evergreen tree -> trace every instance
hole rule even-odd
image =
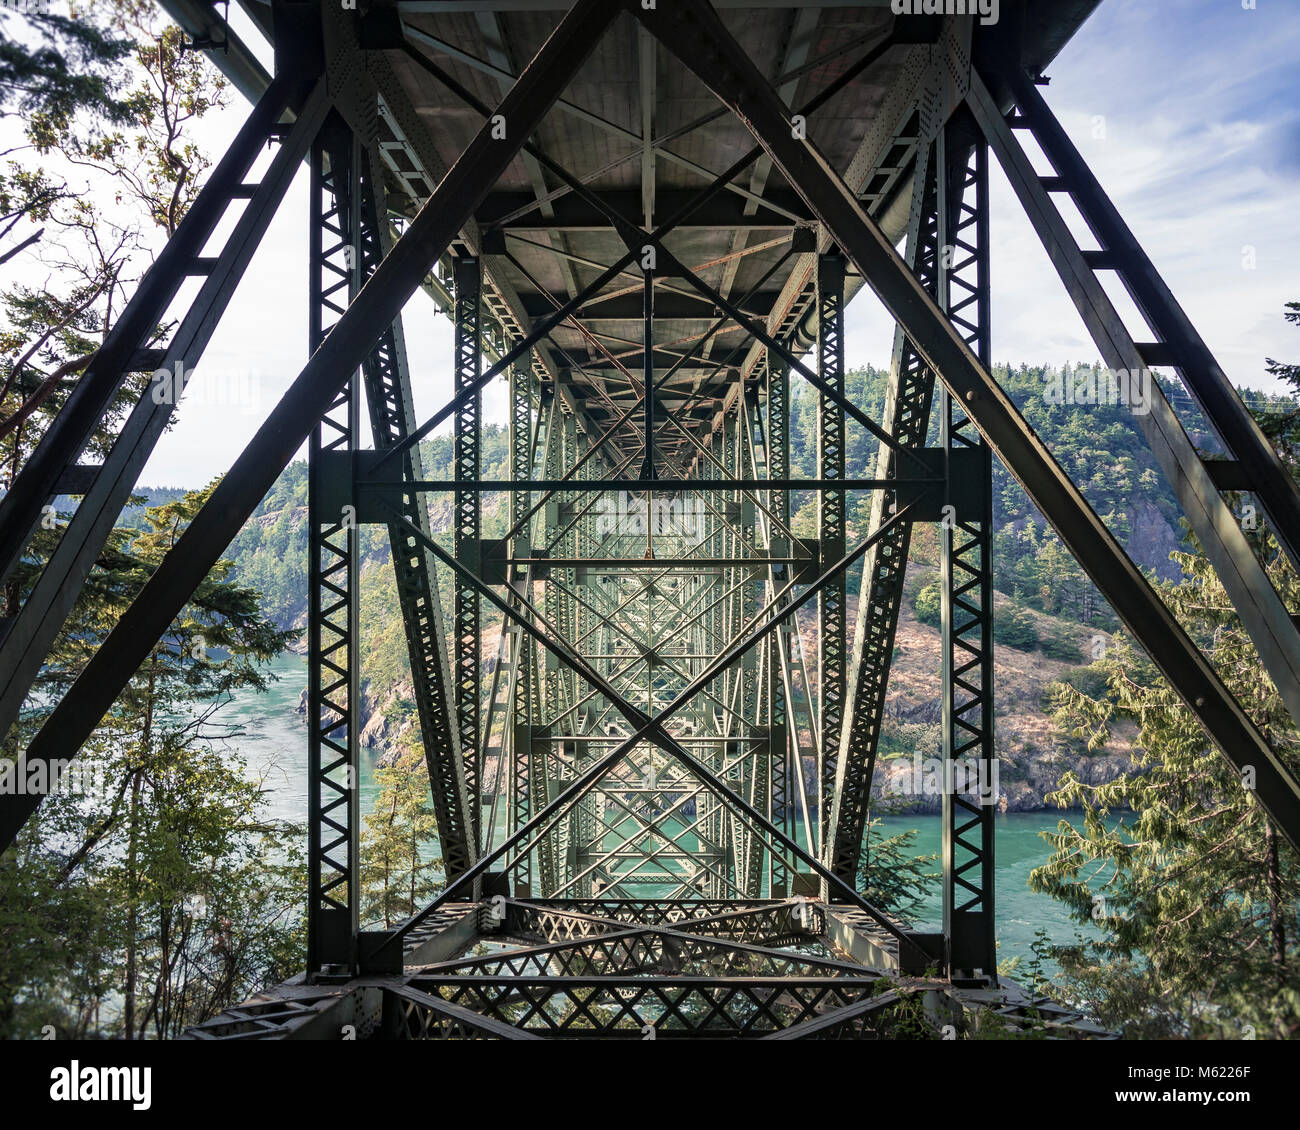
[[[1105,784],[1088,784],[1071,771],[1050,799],[1062,807],[1082,810],[1082,820],[1062,821],[1049,862],[1032,873],[1030,885],[1067,903],[1076,919],[1103,927],[1103,938],[1057,949],[1066,996],[1085,1002],[1103,1022],[1133,1036],[1294,1037],[1300,1018],[1300,954],[1295,923],[1300,877],[1296,856],[1264,814],[1245,779],[1210,745],[1197,719],[1131,643],[1122,638],[1098,665],[1108,675],[1108,694],[1099,700],[1058,684],[1056,695],[1059,721],[1096,748],[1104,743],[1113,722],[1125,718],[1138,724],[1134,769]],[[1295,772],[1300,763],[1300,733],[1262,669],[1256,652],[1203,553],[1178,555],[1188,581],[1162,585],[1162,594],[1278,755]],[[1274,545],[1266,549],[1272,578],[1290,608],[1300,602],[1300,586]]]
[[[919,832],[913,829],[887,836],[880,834],[880,819],[869,819],[864,838],[857,879],[857,888],[870,903],[879,909],[907,920],[920,916],[932,895],[940,874],[929,869],[939,858],[937,854],[916,856],[914,842]]]
[[[61,789],[48,796],[0,863],[0,1030],[10,1036],[35,1035],[45,1023],[68,1035],[172,1036],[300,965],[301,832],[268,822],[262,814],[264,790],[232,747],[239,734],[219,718],[233,691],[266,688],[267,676],[260,665],[281,651],[291,636],[261,616],[257,594],[231,582],[225,561],[206,578],[81,751]],[[116,530],[41,675],[38,687],[3,750],[10,773],[18,773],[25,745],[209,494],[212,487],[147,511],[142,531]]]
[[[1271,411],[1257,414],[1263,430],[1293,466],[1300,465],[1300,408],[1291,407],[1278,411]],[[1300,394],[1300,364],[1288,364],[1267,357],[1267,372],[1283,381]],[[1300,301],[1286,303],[1285,319],[1293,325],[1300,326]]]
[[[389,929],[426,905],[443,889],[441,859],[429,855],[428,845],[436,836],[435,818],[430,801],[428,779],[421,750],[412,740],[393,765],[375,770],[380,792],[372,812],[365,817],[362,831],[360,880],[362,921]]]

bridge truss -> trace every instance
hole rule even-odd
[[[1043,100],[1035,81],[1096,0],[1040,8],[1004,1],[1001,21],[893,15],[887,3],[769,4],[580,0],[565,11],[529,0],[244,5],[277,52],[271,77],[205,0],[165,0],[190,36],[226,45],[214,58],[255,103],[249,119],[0,507],[0,567],[11,573],[52,494],[79,494],[77,511],[0,641],[0,728],[11,722],[173,407],[145,396],[101,466],[79,464],[87,437],[127,374],[196,363],[299,164],[310,164],[310,360],[27,750],[27,761],[70,758],[298,449],[309,445],[309,948],[304,976],[194,1030],[199,1039],[365,1034],[399,1038],[669,1037],[888,1038],[998,1023],[1096,1035],[1080,1017],[1024,995],[996,973],[993,794],[944,788],[943,929],[921,934],[863,897],[872,788],[912,527],[936,522],[941,534],[943,758],[995,781],[991,460],[1002,460],[1229,760],[1254,776],[1257,799],[1292,843],[1300,842],[1300,788],[1098,516],[1023,419],[990,370],[989,157],[1002,167],[1109,366],[1136,372],[1164,366],[1191,392],[1227,457],[1205,462],[1158,384],[1139,423],[1287,705],[1300,717],[1300,637],[1230,508],[1250,491],[1293,562],[1300,547],[1300,493]],[[382,525],[390,543],[448,889],[397,929],[374,930],[359,914],[359,525]],[[845,395],[844,306],[865,285],[897,321],[887,398],[878,420]],[[450,400],[429,417],[416,414],[401,311],[421,288],[453,319]],[[509,409],[509,464],[502,475],[483,467],[484,395],[497,388]],[[790,452],[792,388],[815,390],[817,452]],[[142,346],[187,275],[204,282],[166,347]],[[1117,273],[1147,323],[1134,337],[1101,285],[1101,273]],[[453,466],[431,479],[419,442],[450,423]],[[866,437],[878,451],[874,478],[846,477],[846,447]],[[40,798],[2,796],[0,822],[8,843]],[[1055,202],[1068,193],[1099,245],[1080,247]],[[797,496],[816,498],[816,529],[793,528]],[[238,215],[221,251],[203,254],[226,215]],[[432,500],[448,503],[450,533],[431,525]],[[1020,138],[1029,137],[1053,168],[1039,173]],[[250,171],[268,141],[277,148],[260,178]]]

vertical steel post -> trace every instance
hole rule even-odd
[[[655,406],[654,383],[654,285],[653,270],[645,268],[643,282],[643,400],[644,440],[645,448],[640,477],[645,480],[652,480],[657,477],[654,452],[655,448],[654,429]]]
[[[399,603],[401,607],[418,716],[444,869],[449,880],[458,876],[475,861],[469,829],[472,825],[454,716],[454,680],[447,649],[447,629],[433,556],[404,532],[400,523],[388,522],[388,536]],[[372,437],[376,450],[386,450],[405,440],[417,426],[401,317],[388,326],[363,364],[362,373]],[[375,271],[391,246],[379,153],[372,149],[362,162],[360,219],[363,281]],[[401,495],[401,515],[425,534],[431,534],[426,498],[412,491]],[[425,478],[419,445],[403,453],[402,473],[417,481]]]
[[[772,806],[771,819],[791,836],[797,836],[795,801],[797,785],[791,774],[802,770],[792,766],[789,750],[789,716],[784,674],[788,653],[788,631],[779,630],[772,633],[767,641],[768,715],[768,754],[771,762]],[[789,388],[787,363],[768,352],[766,360],[767,382],[767,435],[769,478],[779,480],[789,477]],[[780,857],[772,860],[771,897],[784,897],[790,893],[792,882],[791,872]],[[781,525],[788,529],[790,518],[790,493],[783,489],[768,492],[768,504]],[[774,557],[791,555],[786,532],[773,530],[769,536],[769,554]],[[772,599],[783,586],[789,571],[786,566],[773,566],[769,573],[768,600]]]
[[[844,709],[847,695],[847,650],[846,579],[842,573],[819,597],[818,647],[819,721],[821,736],[821,763],[819,775],[818,813],[823,846],[831,841],[830,819]],[[842,256],[834,252],[818,256],[817,273],[818,343],[819,376],[842,396],[845,388],[843,322],[845,264]],[[818,400],[818,475],[825,480],[843,480],[845,473],[845,415],[842,405],[824,394]],[[823,488],[819,495],[819,532],[822,562],[829,563],[841,559],[846,552],[845,491]]]
[[[456,717],[473,825],[472,839],[477,845],[481,823],[480,773],[482,752],[480,745],[481,685],[481,630],[480,601],[477,591],[458,577],[455,586],[455,637]],[[454,470],[457,486],[454,493],[454,538],[456,559],[476,574],[481,572],[481,495],[476,485],[481,477],[481,392],[462,399],[454,416]],[[476,257],[462,256],[455,259],[454,392],[459,395],[475,382],[480,374],[482,347],[480,323],[481,291],[481,263]]]
[[[560,792],[556,784],[555,750],[550,740],[555,725],[554,720],[562,713],[559,665],[551,651],[543,651],[535,665],[537,676],[537,705],[533,762],[534,808],[543,808]],[[563,462],[563,416],[558,395],[551,394],[545,414],[547,432],[543,461],[545,478],[553,480],[561,477]],[[558,826],[541,837],[538,848],[538,867],[542,896],[554,895],[559,883],[559,834]],[[547,501],[543,509],[543,546],[550,547],[559,535],[559,496]],[[560,613],[559,594],[555,584],[547,583],[544,588],[544,612],[548,624],[556,626]]]
[[[866,835],[871,807],[871,791],[905,578],[912,524],[905,521],[892,527],[863,560],[860,595],[849,669],[849,697],[837,771],[830,865],[840,878],[855,885],[867,859]],[[935,377],[900,326],[895,331],[882,423],[902,448],[926,447]],[[937,297],[939,262],[934,145],[925,145],[918,153],[909,221],[906,260],[931,297]],[[876,534],[898,506],[898,492],[888,491],[873,497],[868,534]],[[883,479],[901,474],[896,454],[882,445],[877,454],[877,473]]]
[[[532,676],[533,643],[523,633],[515,628],[516,671],[510,783],[511,791],[508,828],[512,834],[529,819],[530,783],[533,733]],[[512,368],[510,376],[511,413],[510,420],[511,476],[517,484],[528,481],[533,475],[533,450],[531,386],[532,377],[530,356],[526,354]],[[531,893],[532,856],[526,852],[515,868],[515,895],[528,898]],[[520,522],[531,506],[531,491],[516,488],[510,495],[510,521],[512,528]],[[529,524],[525,524],[509,548],[514,556],[521,557],[530,555]],[[516,567],[511,572],[513,586],[531,600],[530,570]]]
[[[950,975],[977,970],[996,979],[993,852],[995,795],[991,450],[958,403],[944,390],[940,414],[943,446],[951,469],[958,454],[975,453],[977,471],[961,462],[961,475],[979,482],[974,513],[948,509],[941,524],[944,787],[943,794],[943,925]],[[941,260],[939,304],[983,365],[990,369],[987,145],[962,128],[963,118],[956,118],[938,140],[939,210]]]
[[[310,437],[308,501],[309,549],[309,836],[308,971],[313,974],[328,966],[356,967],[355,940],[359,927],[359,894],[357,888],[359,818],[358,797],[359,668],[357,643],[358,529],[354,507],[348,504],[350,482],[326,484],[326,473],[339,471],[339,462],[326,463],[328,455],[356,451],[359,383],[354,372],[336,395]],[[359,148],[348,127],[334,114],[321,129],[311,151],[309,350],[314,353],[343,313],[357,288],[360,266],[358,190]]]

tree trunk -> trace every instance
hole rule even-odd
[[[1267,824],[1266,842],[1267,878],[1270,921],[1270,935],[1273,963],[1279,982],[1285,980],[1286,968],[1286,929],[1283,905],[1279,843],[1276,830],[1270,820]]]

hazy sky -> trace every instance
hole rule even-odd
[[[1106,0],[1052,66],[1045,96],[1235,384],[1269,388],[1264,356],[1300,361],[1300,332],[1282,320],[1283,303],[1300,298],[1300,82],[1300,1],[1259,0],[1256,9],[1242,8],[1243,0]],[[304,170],[284,204],[200,366],[172,431],[161,441],[140,481],[149,485],[199,485],[226,468],[301,367],[306,353],[306,191]],[[1054,364],[1097,359],[1098,353],[994,162],[992,204],[993,345],[996,361]],[[408,307],[405,320],[419,415],[429,415],[449,397],[450,326],[419,293]],[[848,311],[848,362],[887,365],[892,329],[872,295],[864,290]],[[220,120],[204,126],[202,139],[215,155],[241,122],[247,105],[237,94]],[[1136,338],[1148,338],[1126,298],[1119,306]],[[256,403],[221,404],[231,390],[256,389]],[[502,418],[500,395],[487,404],[489,418]],[[1247,248],[1253,248],[1254,269],[1243,266]]]

